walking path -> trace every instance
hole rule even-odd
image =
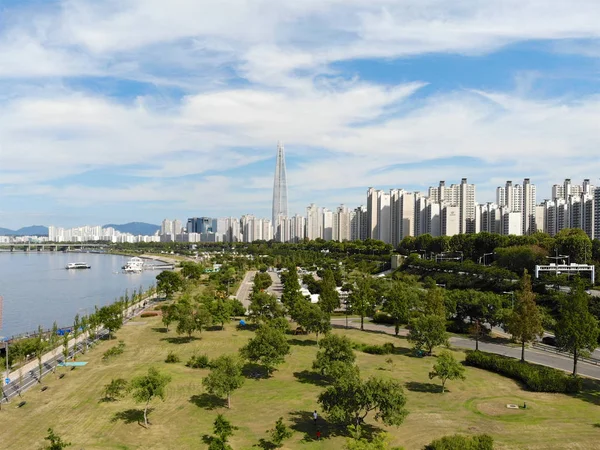
[[[561,354],[549,353],[541,350],[526,348],[525,355],[525,359],[530,362],[562,370],[571,373],[573,366],[573,362],[572,358]],[[487,352],[507,356],[518,359],[521,357],[521,348],[508,345],[479,341],[479,350]],[[600,367],[579,360],[578,365],[578,375],[585,376],[591,378],[600,379]],[[450,339],[451,346],[456,348],[475,349],[475,341],[469,338],[456,336],[452,336]],[[376,324],[365,321],[364,326],[365,330],[381,332],[394,335],[394,328],[392,325]],[[349,327],[360,329],[360,319],[350,318],[348,322]],[[335,318],[330,321],[336,326],[341,327],[345,326],[346,318]],[[401,328],[400,333],[401,337],[408,335],[408,330]]]

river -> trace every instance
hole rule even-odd
[[[124,256],[90,253],[0,252],[0,294],[3,298],[3,322],[0,326],[0,335],[6,337],[36,330],[39,324],[46,329],[51,328],[55,320],[60,327],[72,325],[74,316],[78,313],[84,315],[93,312],[95,304],[99,307],[112,303],[115,299],[125,294],[126,288],[130,294],[142,286],[145,290],[155,283],[155,277],[161,271],[151,270],[136,274],[122,274],[122,267],[129,258]],[[66,270],[65,266],[71,262],[87,262],[92,269]]]

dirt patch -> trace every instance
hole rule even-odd
[[[522,406],[522,401],[520,404],[513,400],[509,401],[501,399],[495,399],[493,400],[486,400],[479,403],[476,405],[477,410],[486,415],[491,416],[495,416],[514,415],[523,414],[525,410],[521,408],[515,409],[507,408],[506,404],[519,404],[519,406]]]

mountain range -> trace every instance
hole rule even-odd
[[[153,235],[156,231],[160,230],[160,226],[141,222],[131,222],[124,224],[111,224],[103,225],[103,228],[111,227],[122,233],[130,233],[134,235]],[[31,236],[35,235],[40,236],[48,236],[48,227],[41,225],[34,225],[32,226],[24,227],[17,230],[12,230],[0,227],[0,236]]]

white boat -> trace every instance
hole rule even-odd
[[[91,267],[90,265],[84,262],[75,262],[73,263],[68,263],[66,267],[64,268],[69,269],[90,269]]]
[[[136,257],[132,257],[123,267],[123,270],[127,273],[139,273],[143,271],[144,261],[140,258]]]

